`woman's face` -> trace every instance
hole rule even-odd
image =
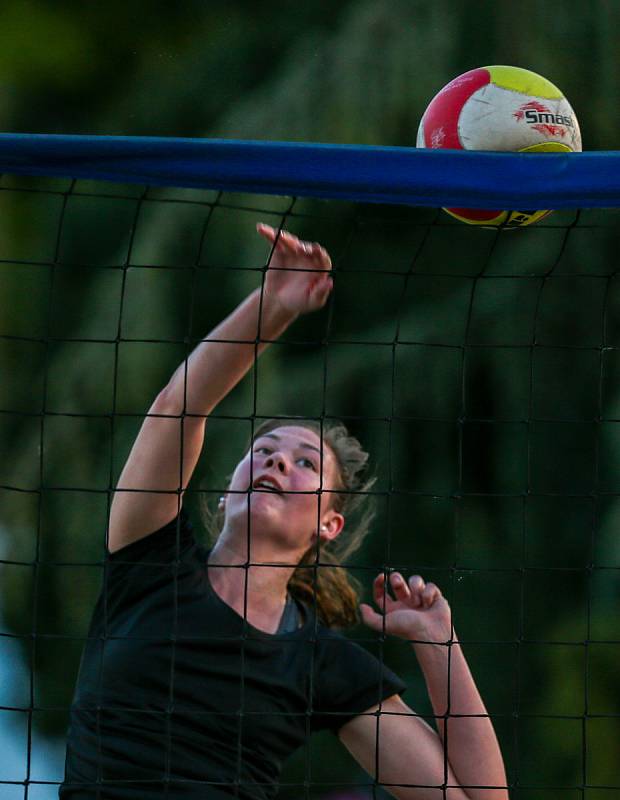
[[[328,492],[337,485],[338,467],[335,457],[328,446],[321,447],[321,439],[315,432],[303,427],[290,425],[277,428],[256,438],[250,450],[238,465],[232,477],[226,499],[226,525],[237,522],[246,526],[249,512],[251,531],[268,533],[285,545],[307,550],[317,532],[322,539],[331,539],[340,532],[344,519],[330,508],[332,495]]]

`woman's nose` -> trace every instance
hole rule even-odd
[[[276,469],[283,473],[286,471],[286,462],[283,455],[279,453],[271,453],[265,461],[265,467],[271,468],[275,466]]]

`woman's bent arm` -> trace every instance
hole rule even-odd
[[[422,643],[414,645],[418,662],[422,668],[447,760],[468,798],[479,800],[506,800],[508,796],[506,777],[502,756],[492,723],[470,671],[458,639],[454,631],[450,644]]]
[[[434,584],[424,582],[420,576],[413,576],[407,583],[399,572],[390,575],[390,587],[396,599],[391,598],[383,574],[374,583],[374,599],[384,614],[379,614],[366,604],[361,607],[364,622],[376,631],[390,633],[412,641],[418,661],[423,671],[438,727],[438,734],[396,696],[352,720],[340,730],[341,739],[363,767],[400,800],[508,800],[508,793],[503,759],[492,724],[474,681],[451,623],[451,614],[448,604]]]
[[[325,303],[331,289],[329,257],[323,248],[301,242],[295,237],[260,225],[259,232],[275,246],[263,288],[256,290],[202,342],[178,368],[151,406],[121,474],[111,505],[108,548],[115,551],[165,525],[179,513],[182,495],[193,473],[203,446],[206,418],[250,369],[269,341],[277,339],[299,314],[319,308]]]

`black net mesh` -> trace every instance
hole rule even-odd
[[[0,504],[1,548],[0,725],[8,741],[0,775],[0,797],[38,799],[54,796],[63,774],[63,741],[79,660],[104,573],[107,520],[112,490],[151,400],[206,333],[263,279],[269,250],[254,232],[258,220],[325,244],[333,257],[335,289],[324,311],[301,319],[270,347],[247,379],[210,415],[206,456],[200,463],[184,503],[199,531],[202,499],[215,506],[255,425],[268,418],[344,422],[371,453],[378,513],[371,536],[347,568],[363,583],[366,599],[376,573],[398,570],[438,583],[451,604],[457,630],[502,745],[513,798],[610,800],[620,794],[618,656],[618,523],[620,292],[617,278],[618,210],[560,212],[531,229],[514,231],[472,229],[435,210],[80,182],[4,177],[0,193],[0,351],[3,368],[0,386]],[[278,787],[279,798],[357,798],[385,796],[380,774],[369,777],[328,732],[308,738],[285,766]],[[433,713],[411,647],[358,626],[346,632],[409,683],[405,700],[433,725]],[[173,731],[163,726],[162,796],[176,797],[167,784]],[[170,716],[176,693],[174,659],[170,671]],[[243,761],[243,728],[240,724],[236,756]]]

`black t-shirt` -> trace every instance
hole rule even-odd
[[[406,687],[401,680],[365,649],[319,623],[313,610],[305,606],[302,626],[288,633],[268,634],[253,627],[218,597],[209,584],[207,567],[208,551],[196,542],[184,510],[178,518],[160,530],[108,556],[103,587],[94,612],[76,686],[68,737],[65,780],[60,789],[61,800],[147,800],[163,798],[190,800],[230,800],[231,795],[248,800],[268,800],[275,795],[283,761],[297,749],[313,731],[328,729],[336,732],[344,723]]]

